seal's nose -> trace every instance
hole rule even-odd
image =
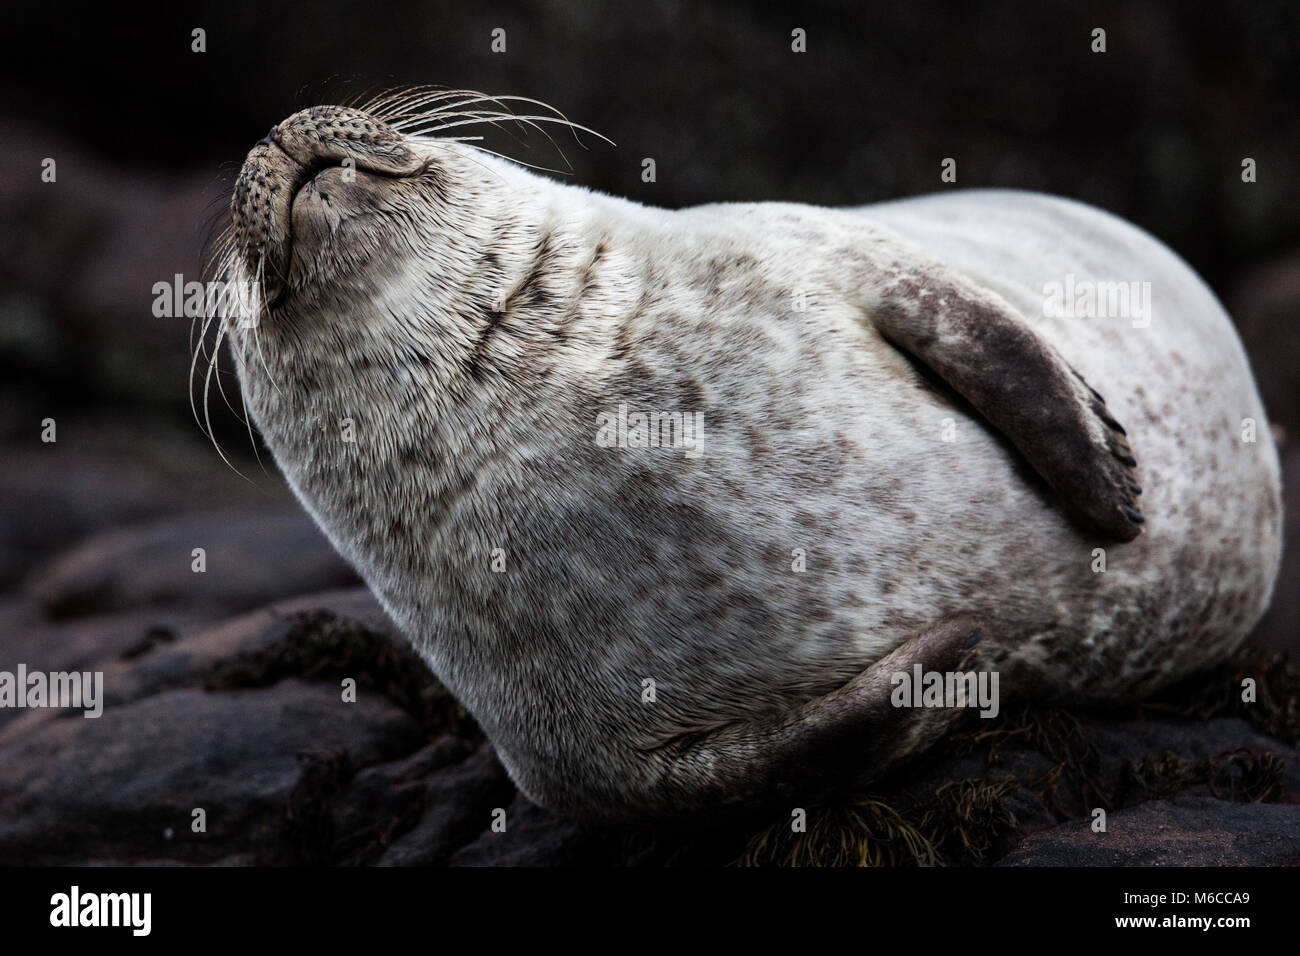
[[[278,125],[273,125],[266,136],[259,140],[256,145],[273,145],[279,143],[280,134]]]

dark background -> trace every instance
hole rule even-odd
[[[250,461],[251,439],[215,393],[210,404],[218,439],[249,483],[236,476],[205,441],[188,408],[189,322],[151,316],[152,286],[178,272],[197,278],[201,249],[246,150],[270,125],[297,109],[410,82],[534,96],[619,144],[556,134],[577,183],[669,207],[728,200],[783,200],[846,206],[940,190],[939,161],[957,158],[960,187],[1013,186],[1072,196],[1125,216],[1164,240],[1198,269],[1232,311],[1252,357],[1291,481],[1299,474],[1300,405],[1290,378],[1300,359],[1300,216],[1297,201],[1300,6],[1293,2],[1168,4],[940,3],[749,5],[737,3],[379,3],[326,1],[296,6],[177,3],[92,13],[51,3],[6,9],[0,93],[0,447],[4,512],[0,525],[0,625],[16,629],[129,606],[197,620],[327,580],[272,582],[235,598],[218,588],[198,602],[188,585],[140,584],[166,574],[105,549],[119,529],[161,529],[167,522],[212,520],[227,528],[246,516],[294,514],[280,481]],[[1277,646],[1295,644],[1294,543],[1262,641]],[[547,166],[564,161],[535,133],[522,142],[490,141],[513,155]],[[1258,162],[1258,183],[1242,184],[1239,168],[1247,155]],[[40,443],[40,421],[57,420],[59,443]],[[1089,51],[1093,27],[1106,28],[1108,53]],[[507,30],[507,53],[490,52],[492,28]],[[206,29],[207,53],[189,51],[193,27]],[[45,156],[58,162],[57,183],[39,181]],[[807,53],[789,49],[794,27],[807,30]],[[658,182],[642,183],[640,162],[656,159]]]

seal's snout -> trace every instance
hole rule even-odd
[[[323,169],[338,167],[389,177],[404,177],[419,174],[424,162],[408,147],[404,138],[390,127],[361,110],[337,106],[321,106],[297,112],[272,128],[249,152],[238,178],[231,201],[237,247],[251,275],[261,280],[269,303],[274,305],[286,287],[292,257],[291,214],[298,191]]]
[[[302,165],[341,164],[351,159],[359,169],[396,176],[411,175],[419,170],[421,163],[407,146],[403,137],[381,121],[359,110],[336,106],[320,106],[296,113],[273,128],[267,138]]]

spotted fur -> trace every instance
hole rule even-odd
[[[457,143],[400,134],[363,111],[332,107],[293,115],[248,156],[232,206],[239,241],[229,271],[268,286],[256,331],[227,324],[246,403],[294,492],[437,673],[485,728],[514,779],[534,800],[578,816],[656,814],[816,791],[828,777],[870,773],[884,738],[921,745],[882,708],[881,660],[894,651],[959,664],[967,614],[983,622],[987,661],[1019,675],[1003,692],[1097,702],[1141,696],[1225,656],[1241,642],[1266,607],[1279,563],[1279,463],[1248,365],[1227,315],[1194,273],[1156,240],[1114,217],[1072,202],[1020,192],[968,192],[847,211],[781,204],[715,205],[669,212],[555,182]],[[1065,276],[1151,281],[1155,313],[1145,331],[1123,321],[1045,319],[1042,287]],[[597,446],[597,416],[627,408],[704,413],[704,454]],[[970,339],[975,304],[1052,357],[1007,390],[1021,365],[990,366]],[[892,336],[943,290],[964,289],[954,338],[937,350]],[[1107,516],[1134,506],[1140,478],[1144,525],[1091,523],[1073,505],[1104,500]],[[1095,463],[1075,489],[1056,482],[1039,455]],[[1050,429],[1031,410],[1057,400],[1071,411]],[[1256,443],[1241,442],[1244,418],[1258,424]],[[1106,549],[1106,573],[1093,572],[1095,548]],[[356,442],[341,440],[341,421],[354,422]],[[1048,388],[1046,368],[1072,370]],[[353,158],[355,183],[337,164]]]

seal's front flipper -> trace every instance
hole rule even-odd
[[[918,698],[909,706],[895,706],[895,691],[900,685],[898,674],[912,680],[919,665],[922,673],[978,673],[984,656],[981,652],[987,625],[971,616],[957,616],[921,632],[837,690],[771,718],[727,726],[698,737],[677,739],[652,752],[653,773],[647,786],[659,804],[670,803],[685,815],[722,808],[780,804],[807,805],[880,776],[900,760],[924,751],[978,704],[969,700],[965,706],[921,706]]]
[[[1109,413],[1103,399],[1056,351],[998,298],[953,275],[912,274],[887,287],[867,308],[869,320],[888,341],[912,355],[944,379],[1017,447],[1049,485],[1095,528],[1123,542],[1139,535],[1144,518],[1139,510],[1135,460],[1122,427]]]

